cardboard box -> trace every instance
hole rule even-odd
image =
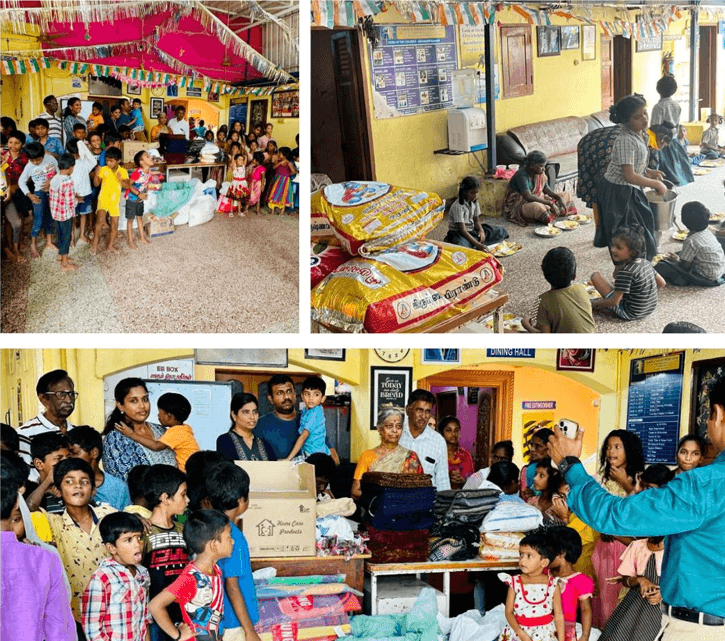
[[[251,558],[276,557],[315,556],[316,490],[314,466],[305,463],[294,465],[289,461],[267,462],[234,461],[250,475],[249,507],[242,517],[242,529],[247,540]]]
[[[123,163],[133,163],[135,154],[143,150],[147,150],[151,148],[159,148],[159,142],[152,143],[132,140],[122,142],[123,159]]]
[[[163,218],[157,218],[156,220],[152,220],[149,224],[149,235],[152,237],[156,237],[170,234],[174,232],[174,220],[170,217]]]

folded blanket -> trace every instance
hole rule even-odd
[[[344,594],[324,596],[294,597],[287,597],[275,599],[265,599],[258,602],[259,608],[259,620],[255,627],[258,632],[270,629],[273,625],[330,616],[342,616],[347,612],[360,611],[362,607],[357,596],[349,592]]]
[[[543,522],[543,515],[535,506],[522,502],[501,501],[490,513],[486,515],[480,528],[482,532],[494,532],[498,531],[511,532],[525,532],[538,528]]]
[[[152,211],[153,214],[158,217],[167,217],[176,212],[184,205],[191,200],[194,194],[195,186],[198,180],[193,178],[190,182],[175,182],[163,183],[160,190],[157,191],[157,202]]]

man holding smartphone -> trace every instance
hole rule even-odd
[[[725,537],[725,377],[721,377],[710,386],[709,396],[711,412],[707,423],[709,439],[719,454],[711,465],[682,473],[663,487],[622,498],[608,494],[585,470],[579,459],[582,449],[583,429],[579,428],[575,439],[567,438],[560,425],[555,425],[555,434],[549,440],[549,454],[564,476],[570,487],[568,503],[572,511],[595,530],[625,536],[665,536],[665,552],[660,583],[662,597],[663,625],[657,641],[722,641],[725,637],[725,557],[721,552]]]

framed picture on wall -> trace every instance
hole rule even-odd
[[[582,28],[582,60],[596,60],[596,27],[593,25],[584,25]]]
[[[561,36],[561,49],[564,50],[579,49],[580,45],[580,32],[578,26],[560,26]]]
[[[273,118],[299,118],[299,90],[293,90],[291,91],[283,91],[274,93],[272,97],[272,109],[271,114]]]
[[[166,95],[167,97],[171,97],[173,98],[178,97],[178,85],[174,84],[166,86]]]
[[[709,387],[716,378],[725,374],[725,358],[712,359],[693,362],[692,367],[691,409],[690,432],[705,438],[707,437],[707,422],[710,415]],[[708,452],[709,456],[711,453],[714,457],[714,452]]]
[[[446,349],[421,349],[421,364],[460,364],[460,349],[454,348],[450,348]]]
[[[133,85],[127,84],[127,91],[128,95],[141,95],[141,86],[139,85]]]
[[[560,27],[537,26],[537,56],[542,57],[553,56],[560,55],[561,48]]]
[[[208,96],[206,97],[207,102],[219,102],[219,92],[217,91],[210,91]]]
[[[371,367],[370,390],[370,429],[375,430],[379,411],[385,406],[391,405],[395,407],[404,408],[410,393],[412,392],[412,381],[413,369],[409,367]]]
[[[557,349],[557,358],[556,369],[560,370],[593,372],[595,363],[595,349]]]
[[[252,100],[250,104],[250,109],[251,113],[250,117],[249,130],[253,130],[256,125],[264,126],[267,121],[268,100],[265,99],[261,100]]]
[[[333,349],[317,348],[315,349],[304,349],[304,358],[307,360],[321,360],[338,361],[345,362],[345,349]]]
[[[658,34],[642,36],[640,30],[640,19],[638,19],[636,28],[637,32],[635,36],[636,48],[636,52],[660,51],[663,47],[663,34],[660,30]]]
[[[154,119],[158,118],[158,116],[164,109],[164,98],[152,97],[150,100],[150,118]]]

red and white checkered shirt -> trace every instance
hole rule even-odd
[[[74,190],[74,184],[71,177],[59,173],[54,176],[50,183],[49,201],[52,218],[60,222],[67,221],[75,216],[76,200]]]
[[[83,594],[81,620],[87,639],[95,641],[139,641],[144,639],[148,623],[152,620],[148,610],[148,596],[150,581],[148,570],[137,564],[135,577],[125,566],[110,558],[103,560],[92,576]]]

